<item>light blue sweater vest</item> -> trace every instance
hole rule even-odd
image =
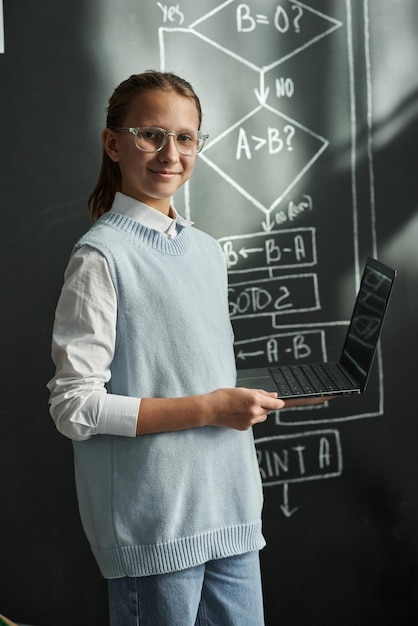
[[[87,440],[73,442],[77,490],[83,526],[103,577],[142,576],[177,571],[208,561],[262,548],[265,544],[261,531],[262,491],[252,432],[213,427],[205,427],[132,438],[98,435]],[[206,393],[221,387],[235,387],[236,378],[232,334],[228,311],[226,269],[221,249],[213,238],[192,227],[183,230],[172,240],[124,216],[107,212],[77,244],[76,249],[86,244],[100,251],[107,260],[118,300],[117,340],[108,393],[139,397],[177,397]]]

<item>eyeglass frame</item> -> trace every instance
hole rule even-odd
[[[190,131],[193,129],[184,129],[176,132],[174,131],[168,131],[160,127],[152,126],[142,126],[138,127],[116,127],[112,129],[116,132],[130,132],[134,137],[135,146],[141,151],[149,153],[156,153],[161,151],[166,144],[169,136],[177,137],[180,133],[188,130]],[[155,150],[148,150],[143,148],[138,145],[137,140],[138,130],[149,129],[161,131],[164,136],[161,146]],[[181,151],[178,146],[177,141],[175,141],[176,148],[181,155],[186,156],[194,156],[202,151],[206,140],[210,137],[208,135],[199,130],[195,131],[191,131],[196,134],[197,139],[201,142],[199,149],[195,152],[187,154]]]

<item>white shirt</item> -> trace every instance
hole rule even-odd
[[[110,367],[113,359],[116,336],[117,302],[114,287],[106,261],[100,253],[85,245],[71,257],[64,276],[64,283],[56,310],[52,346],[52,357],[56,366],[56,374],[47,385],[50,391],[50,411],[59,431],[71,439],[82,440],[96,434],[108,434],[134,437],[141,398],[107,394],[105,385],[110,379]],[[168,216],[130,197],[117,192],[111,211],[124,215],[171,238],[177,235],[177,225],[189,226],[193,223],[179,216],[172,206]],[[68,311],[74,316],[69,324]]]

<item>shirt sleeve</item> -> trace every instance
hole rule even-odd
[[[135,437],[140,398],[108,394],[105,386],[111,376],[110,368],[114,354],[116,334],[117,300],[113,284],[105,258],[97,250],[84,246],[72,256],[66,270],[64,283],[56,309],[52,343],[52,358],[56,367],[55,375],[48,384],[50,395],[50,413],[59,431],[72,440],[84,440],[98,434],[105,434]]]

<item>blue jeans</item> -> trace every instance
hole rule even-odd
[[[259,559],[258,551],[242,555],[211,561],[196,567],[173,573],[136,578],[127,577],[108,581],[110,617],[110,626],[264,626],[263,605]]]

